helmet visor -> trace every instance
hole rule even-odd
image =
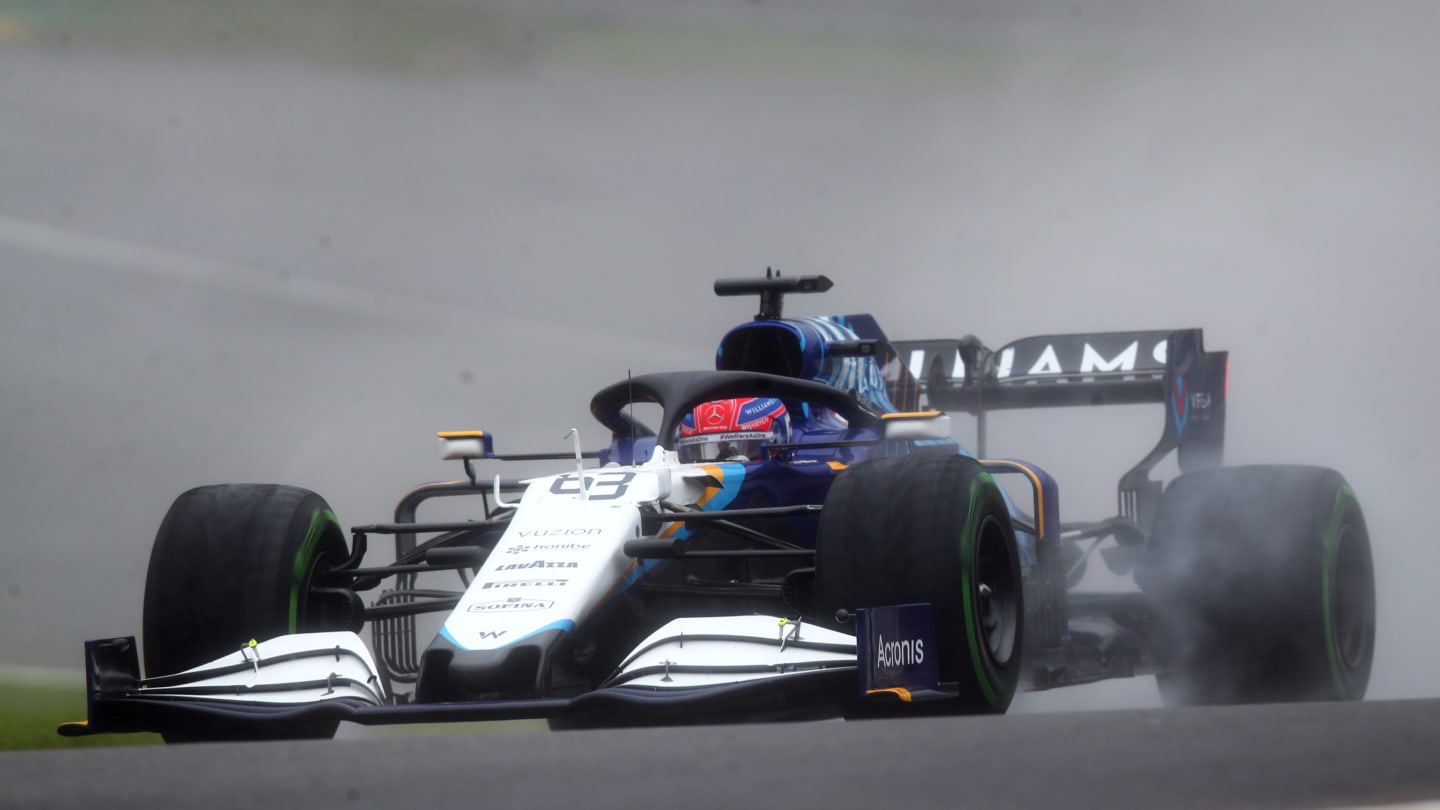
[[[705,463],[725,461],[748,461],[758,459],[762,446],[770,437],[770,433],[762,431],[744,431],[715,434],[704,434],[677,439],[677,453],[682,463]]]

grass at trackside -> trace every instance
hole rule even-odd
[[[0,751],[51,749],[104,746],[158,744],[162,742],[158,734],[103,734],[90,737],[68,738],[59,736],[55,730],[60,723],[85,719],[85,691],[83,683],[37,683],[32,681],[0,679]],[[493,722],[364,727],[343,725],[340,737],[361,738],[483,734],[545,731],[544,721],[497,721]]]
[[[65,738],[56,734],[56,727],[63,722],[83,720],[85,716],[85,689],[83,683],[44,684],[27,681],[0,680],[0,750],[57,749],[93,746],[152,744],[160,742],[159,735],[147,734],[100,735],[81,738]]]
[[[728,20],[698,21],[666,14],[617,16],[557,11],[553,4],[522,11],[500,11],[459,3],[408,3],[397,0],[334,3],[315,0],[48,0],[0,0],[0,48],[8,42],[31,42],[49,46],[117,48],[176,56],[275,56],[354,70],[426,76],[557,63],[649,75],[708,74],[839,83],[926,85],[995,81],[1016,69],[1015,56],[1000,43],[973,38],[963,43],[901,35],[809,30],[785,30],[739,14]],[[1093,78],[1120,68],[1106,53],[1088,52],[1061,59]]]
[[[0,41],[29,42],[60,48],[117,48],[182,57],[234,54],[289,57],[351,69],[398,70],[430,69],[431,62],[489,56],[523,35],[510,29],[499,15],[461,6],[390,3],[340,3],[297,0],[246,0],[237,3],[218,0],[44,0],[0,0]]]

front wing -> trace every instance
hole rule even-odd
[[[883,659],[869,660],[877,646],[863,643],[857,657],[856,636],[776,617],[732,616],[673,620],[646,639],[600,688],[573,697],[390,705],[364,644],[354,633],[303,634],[272,639],[180,674],[141,680],[134,638],[126,637],[86,642],[88,720],[59,727],[65,736],[145,731],[192,737],[210,727],[243,728],[249,737],[286,736],[290,730],[343,721],[364,725],[381,725],[545,718],[603,725],[710,723],[835,717],[868,697],[891,700],[897,695],[943,697],[945,693],[918,669],[885,667]],[[857,619],[861,628],[903,610],[902,624],[921,609],[924,621],[917,625],[934,647],[928,605],[864,610]]]

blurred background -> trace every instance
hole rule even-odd
[[[1347,474],[1367,510],[1379,574],[1379,632],[1371,697],[1440,696],[1440,638],[1432,629],[1440,545],[1433,533],[1436,380],[1432,323],[1440,240],[1440,52],[1432,46],[1440,10],[1433,2],[939,2],[935,0],[247,0],[0,0],[0,663],[11,672],[78,671],[84,639],[138,633],[149,543],[172,498],[195,484],[282,481],[320,491],[346,524],[384,521],[408,487],[459,473],[436,456],[434,430],[487,428],[501,452],[565,451],[571,425],[596,447],[604,437],[587,413],[590,394],[627,373],[710,367],[720,334],[754,315],[752,300],[714,298],[715,277],[827,273],[837,284],[827,296],[787,300],[787,314],[872,312],[894,338],[978,336],[994,347],[1026,334],[1203,326],[1208,347],[1232,352],[1227,461],[1327,464]],[[1160,436],[1162,409],[1132,408],[1000,415],[991,420],[992,453],[1035,460],[1058,477],[1067,519],[1112,515],[1116,481]],[[1018,710],[1155,705],[1154,684],[1137,681],[1017,699]]]

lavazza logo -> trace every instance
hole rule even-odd
[[[533,561],[507,564],[499,566],[496,571],[539,569],[554,569],[559,568],[570,569],[574,569],[579,567],[578,563],[572,561],[566,562],[562,562],[539,560]]]
[[[878,636],[876,662],[879,667],[896,667],[917,665],[923,663],[924,659],[923,639],[907,639],[898,641],[886,642],[882,636]]]
[[[503,600],[472,604],[467,608],[467,612],[474,613],[518,612],[528,611],[545,610],[553,607],[553,602],[549,600],[528,599],[523,597],[510,597]]]

